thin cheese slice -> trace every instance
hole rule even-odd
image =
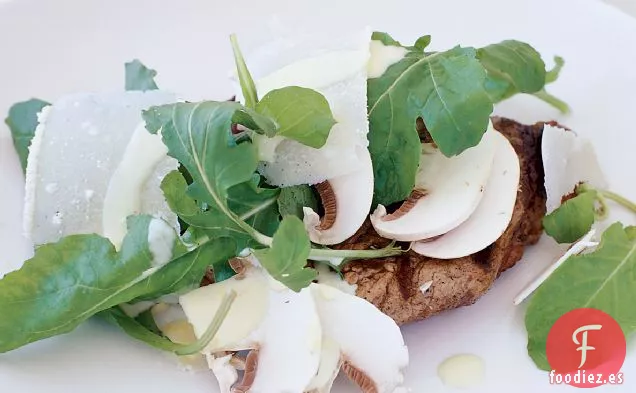
[[[136,129],[143,123],[141,112],[151,106],[175,102],[176,98],[172,93],[157,91],[145,92],[120,92],[93,94],[77,94],[64,97],[42,111],[35,137],[30,149],[26,175],[26,188],[24,222],[25,233],[36,245],[58,241],[63,235],[91,233],[103,234],[103,211],[105,199],[113,176],[118,172],[122,172],[120,165]],[[164,154],[154,156],[157,161],[152,165],[139,165],[148,169],[142,177],[136,172],[136,192],[110,191],[114,196],[125,195],[139,198],[132,212],[115,211],[115,214],[142,213],[151,214],[162,218],[177,229],[177,219],[167,206],[160,187],[160,182],[167,173],[177,168],[178,162]],[[148,139],[156,139],[154,146],[162,146],[158,135],[149,135]],[[140,170],[132,165],[127,166],[133,170]],[[115,183],[129,184],[120,180]],[[140,155],[141,160],[148,155]]]
[[[259,99],[272,90],[288,86],[299,86],[314,89],[325,96],[337,122],[332,128],[326,144],[321,149],[315,149],[286,138],[264,140],[260,137],[256,142],[264,160],[259,169],[270,184],[278,186],[289,186],[301,184],[314,184],[359,170],[363,162],[356,150],[357,145],[367,148],[368,119],[366,102],[367,66],[370,54],[371,30],[365,29],[345,35],[332,36],[328,34],[312,35],[298,35],[280,38],[246,55],[246,61],[255,81]],[[237,98],[242,102],[242,94],[237,83]]]

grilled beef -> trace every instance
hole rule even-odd
[[[502,236],[494,243],[485,249],[470,256],[448,260],[435,259],[422,256],[410,251],[399,256],[373,260],[360,260],[349,263],[343,270],[346,281],[357,286],[356,294],[374,304],[399,324],[420,320],[446,310],[472,304],[488,290],[501,273],[515,265],[522,257],[526,246],[535,244],[542,234],[542,218],[545,214],[546,195],[544,185],[544,176],[541,153],[541,141],[543,123],[527,126],[505,118],[492,118],[494,127],[509,139],[520,159],[521,171],[520,184],[511,222]],[[380,248],[389,245],[389,240],[379,237],[368,220],[355,235],[335,248],[344,249],[357,249]],[[419,290],[431,281],[428,291]]]

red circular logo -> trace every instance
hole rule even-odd
[[[621,384],[623,376],[620,371],[626,357],[626,341],[625,336],[619,324],[608,314],[600,310],[589,308],[584,308],[571,311],[560,317],[551,329],[547,338],[546,352],[548,361],[553,370],[550,375],[551,383],[565,383],[576,387],[587,388],[595,387],[607,384]]]

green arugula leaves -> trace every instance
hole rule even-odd
[[[239,81],[244,98],[245,108],[237,114],[235,121],[256,132],[264,134],[269,137],[280,136],[295,140],[305,145],[315,148],[319,148],[325,145],[331,129],[336,123],[328,103],[323,95],[313,90],[296,86],[289,86],[269,91],[259,102],[257,90],[253,79],[246,65],[235,35],[231,35],[231,40]]]
[[[508,40],[478,49],[477,57],[487,71],[486,89],[493,102],[498,102],[519,93],[535,93],[543,88],[546,80],[546,74],[545,65],[539,53],[528,44],[513,40]]]
[[[41,339],[68,332],[90,317],[101,311],[136,298],[153,291],[157,286],[142,289],[138,284],[148,281],[159,269],[153,267],[153,259],[148,242],[148,228],[152,218],[148,216],[131,217],[128,222],[128,232],[123,242],[121,251],[116,252],[114,246],[106,239],[96,235],[74,235],[63,238],[59,242],[39,246],[33,258],[25,262],[21,269],[6,275],[0,282],[0,307],[4,316],[0,320],[0,352],[4,352]]]
[[[595,204],[597,197],[596,191],[587,191],[577,195],[572,198],[567,200],[558,208],[548,215],[544,217],[543,224],[545,232],[559,243],[573,243],[589,232],[595,220]]]
[[[311,187],[307,185],[299,185],[295,186],[285,187],[280,190],[280,194],[277,202],[279,211],[282,216],[289,215],[293,215],[301,219],[304,218],[303,207],[308,207],[318,212],[319,201]]]
[[[278,125],[277,135],[295,140],[305,145],[315,148],[321,148],[326,142],[332,127],[336,124],[327,101],[321,94],[313,90],[294,86],[269,91],[256,106],[257,112],[273,119]]]
[[[19,158],[23,172],[26,171],[27,162],[29,151],[29,147],[36,130],[38,123],[38,115],[44,107],[50,105],[50,103],[33,97],[32,99],[14,104],[9,110],[8,117],[4,120],[10,130],[12,137],[14,146]]]
[[[438,147],[444,154],[452,156],[478,143],[487,126],[493,106],[483,87],[486,76],[484,69],[476,58],[474,49],[457,47],[449,51],[430,54],[425,54],[419,51],[410,51],[405,58],[390,67],[382,76],[368,80],[369,149],[373,162],[375,178],[374,200],[385,205],[407,198],[413,188],[421,151],[418,134],[415,127],[416,117],[421,116]]]
[[[624,228],[620,223],[614,223],[604,232],[599,246],[591,253],[571,256],[537,289],[529,303],[525,319],[525,324],[528,334],[528,353],[539,368],[546,371],[551,369],[545,353],[548,333],[558,318],[570,311],[579,308],[596,308],[610,314],[621,326],[626,336],[636,331],[636,308],[632,306],[636,301],[636,292],[634,286],[636,275],[636,238],[633,227]]]
[[[135,91],[133,90],[141,91],[156,90],[158,87],[154,80],[157,74],[155,70],[148,68],[137,59],[132,60],[132,61],[125,63],[125,90],[130,91]]]
[[[255,255],[263,266],[267,266],[267,269],[270,275],[294,291],[299,291],[303,288],[308,286],[317,276],[316,270],[305,267],[310,253],[311,246],[309,238],[305,230],[303,222],[297,216],[285,216],[282,221],[278,230],[274,236],[271,247],[266,249],[254,250]]]
[[[572,196],[567,198],[560,206],[548,215],[544,217],[543,222],[545,232],[559,243],[570,243],[574,242],[590,231],[595,221],[605,219],[609,213],[608,210],[607,200],[611,200],[636,214],[636,203],[632,202],[624,197],[608,190],[597,189],[584,182],[576,186]]]
[[[420,156],[419,139],[415,124],[417,118],[421,117],[434,142],[443,154],[450,157],[478,144],[485,131],[495,103],[519,93],[540,93],[547,82],[558,76],[561,65],[549,74],[545,69],[545,65],[538,53],[529,45],[518,41],[510,40],[478,49],[458,47],[439,52],[424,52],[430,43],[430,36],[424,36],[417,40],[414,46],[404,46],[385,33],[375,32],[372,38],[386,45],[403,47],[408,51],[403,58],[389,67],[380,77],[368,79],[369,148],[373,161],[375,180],[374,201],[386,205],[405,199],[413,189]]]

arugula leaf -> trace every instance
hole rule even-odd
[[[134,301],[151,300],[167,294],[178,293],[198,287],[209,266],[215,267],[224,263],[235,256],[236,244],[233,238],[223,237],[206,242],[195,249],[173,260],[157,272],[149,276],[130,290],[135,296]]]
[[[157,272],[157,267],[153,267],[153,259],[148,242],[148,227],[152,219],[148,216],[137,216],[128,219],[128,231],[119,253],[107,239],[94,234],[68,236],[56,243],[46,244],[37,248],[34,257],[24,263],[22,268],[5,276],[0,282],[0,308],[4,316],[0,319],[0,352],[4,352],[38,340],[69,332],[92,315],[121,303],[129,302],[144,292],[137,285]]]
[[[239,47],[237,39],[234,33],[230,37],[232,47],[241,89],[244,97],[246,107],[251,109],[255,108],[258,101],[257,92],[253,79],[246,65],[242,54]]]
[[[20,160],[23,172],[25,172],[28,158],[30,144],[38,124],[38,120],[37,116],[44,107],[50,105],[50,103],[33,97],[32,99],[14,104],[9,110],[8,117],[4,120],[11,132],[14,146]]]
[[[140,325],[141,325],[148,330],[156,334],[161,334],[161,332],[157,325],[151,310],[153,309],[149,309],[139,314],[135,319]],[[120,311],[124,311],[120,308],[119,309]]]
[[[305,267],[309,256],[311,245],[303,223],[298,217],[292,216],[285,216],[273,238],[271,247],[267,249],[255,250],[254,253],[263,266],[265,266],[271,276],[296,292],[309,285],[317,276],[317,272],[311,268]]]
[[[545,353],[548,333],[558,318],[569,311],[579,308],[595,308],[610,314],[621,326],[626,336],[636,331],[636,308],[632,306],[636,301],[636,291],[634,291],[634,282],[636,275],[636,240],[632,229],[623,227],[621,223],[615,223],[604,232],[599,246],[591,253],[571,256],[540,286],[531,299],[526,313],[525,324],[528,335],[527,349],[530,356],[541,370],[551,370]]]
[[[215,265],[213,270],[215,283],[222,282],[232,277],[237,274],[230,265],[228,260],[223,263]]]
[[[456,47],[448,51],[426,54],[418,50],[410,50],[404,58],[391,66],[381,77],[368,79],[369,148],[374,166],[375,184],[374,197],[376,202],[386,205],[406,198],[413,189],[421,150],[416,125],[416,118],[421,117],[440,151],[447,156],[453,156],[478,143],[486,130],[493,105],[484,88],[486,73],[477,58],[475,49]]]
[[[267,236],[273,236],[279,225],[281,217],[277,207],[277,203],[280,191],[278,188],[260,188],[261,176],[255,173],[250,181],[236,185],[228,190],[228,204],[231,210],[240,216],[239,218],[261,233]],[[243,246],[258,247],[259,245],[252,242]]]
[[[278,208],[281,216],[292,215],[302,219],[304,218],[303,207],[309,207],[316,211],[318,210],[319,201],[311,187],[307,185],[299,185],[297,186],[285,187],[280,190],[280,194],[278,198]]]
[[[332,114],[329,104],[323,95],[311,89],[294,86],[269,91],[256,106],[256,111],[274,120],[278,126],[277,135],[293,139],[305,145],[315,148],[321,148],[326,142],[331,129],[336,122]]]
[[[558,78],[563,67],[565,63],[565,62],[563,58],[559,56],[555,56],[554,59],[555,65],[551,70],[547,71],[545,81],[545,85],[555,82]]]
[[[248,129],[267,136],[271,137],[275,136],[278,131],[278,125],[271,119],[266,116],[262,115],[254,110],[249,108],[242,108],[242,110],[237,111],[233,119],[233,122],[242,125]]]
[[[125,63],[125,90],[130,91],[138,90],[139,91],[155,90],[159,88],[153,79],[158,73],[153,69],[148,68],[137,59],[135,59],[130,62]]]
[[[250,180],[257,167],[258,160],[256,149],[249,141],[236,145],[231,134],[231,126],[234,115],[241,107],[238,103],[209,101],[198,103],[180,103],[154,107],[142,113],[149,132],[156,132],[161,128],[161,135],[170,155],[179,161],[188,170],[194,182],[188,187],[188,194],[200,203],[207,204],[207,215],[214,215],[213,225],[218,226],[220,222],[230,231],[246,233],[261,243],[269,241],[265,236],[240,219],[228,206],[228,190],[232,187]]]
[[[589,232],[595,220],[595,203],[597,196],[596,191],[587,191],[577,195],[572,198],[567,200],[551,213],[543,218],[543,225],[546,233],[553,238],[559,243],[573,243]]]
[[[189,225],[189,234],[196,230],[201,231],[209,238],[231,237],[235,242],[235,254],[247,247],[260,247],[259,243],[254,241],[252,237],[220,211],[216,209],[203,210],[194,198],[198,195],[197,189],[193,188],[192,197],[188,193],[188,186],[182,175],[176,170],[164,177],[161,186],[170,209]],[[228,191],[228,208],[248,225],[267,236],[272,236],[278,226],[280,219],[276,205],[279,189],[263,189],[258,187],[258,174],[249,181],[232,187]],[[205,198],[204,194],[201,198]]]
[[[132,318],[127,315],[119,308],[111,308],[100,313],[99,316],[112,323],[118,326],[126,333],[130,336],[155,348],[163,351],[174,352],[181,348],[184,345],[175,343],[162,335],[158,332],[154,332],[135,319]]]
[[[533,93],[543,89],[546,79],[545,65],[540,55],[534,48],[526,43],[514,40],[507,40],[478,49],[477,56],[487,72],[485,87],[493,102],[498,102],[518,93]]]
[[[431,41],[431,35],[424,35],[416,40],[414,47],[422,51],[423,51],[430,45]]]
[[[189,225],[189,233],[195,228],[204,231],[208,237],[213,238],[226,237],[231,237],[238,241],[238,238],[244,239],[247,236],[243,230],[238,226],[227,216],[217,209],[203,210],[201,206],[188,194],[189,187],[184,177],[177,171],[173,171],[166,175],[162,181],[161,186],[165,198],[171,210],[182,220]]]
[[[402,46],[400,42],[392,38],[388,33],[382,32],[377,32],[377,31],[372,33],[372,35],[371,39],[376,41],[380,41],[383,44],[387,46]]]

